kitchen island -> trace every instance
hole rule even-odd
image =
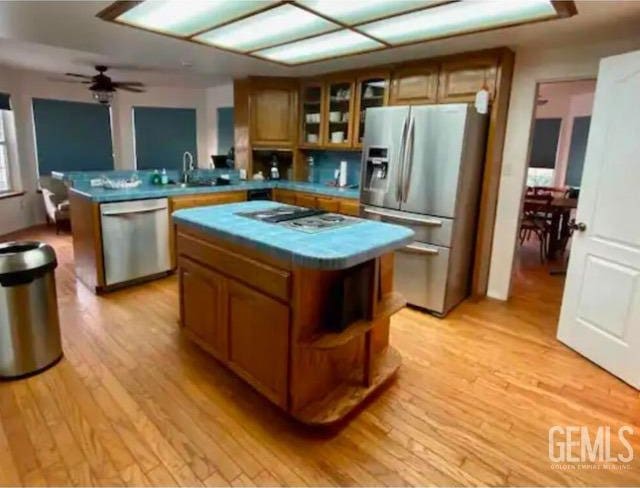
[[[180,282],[180,322],[186,335],[278,406],[303,423],[314,425],[326,425],[340,421],[391,378],[400,365],[400,356],[389,343],[389,317],[405,305],[404,299],[392,290],[393,251],[411,242],[414,232],[404,227],[331,214],[320,215],[320,227],[310,229],[319,216],[308,216],[308,226],[295,226],[296,220],[277,222],[260,219],[292,208],[274,202],[254,201],[181,210],[172,213],[177,232],[177,260]]]

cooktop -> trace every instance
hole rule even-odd
[[[358,223],[359,219],[346,216],[321,210],[288,205],[285,205],[259,211],[247,212],[240,212],[237,214],[252,219],[280,225],[303,232],[310,233],[315,233],[323,231],[351,225]]]

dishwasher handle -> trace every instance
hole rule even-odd
[[[104,216],[119,216],[135,214],[139,214],[150,213],[158,211],[166,210],[168,208],[165,206],[161,206],[157,207],[135,210],[131,210],[111,211],[103,211],[102,214]]]
[[[439,255],[439,250],[435,247],[429,246],[427,245],[414,243],[407,245],[404,249],[410,252],[419,254],[434,255]]]

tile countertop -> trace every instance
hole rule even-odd
[[[219,237],[232,242],[245,245],[276,258],[290,261],[294,265],[311,268],[331,270],[346,269],[402,247],[412,242],[414,234],[412,230],[401,226],[361,219],[355,224],[311,234],[275,224],[258,221],[236,214],[240,212],[248,212],[266,209],[283,205],[277,202],[261,201],[252,201],[239,203],[179,210],[173,213],[173,218],[176,223],[189,226],[215,237]]]
[[[239,181],[225,186],[181,187],[177,185],[156,186],[144,184],[135,189],[115,190],[100,188],[94,188],[87,185],[80,187],[71,188],[70,191],[100,203],[187,195],[248,190],[253,189],[280,188],[350,199],[359,199],[359,190],[333,187],[321,184],[280,180],[281,181]]]

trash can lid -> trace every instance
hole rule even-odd
[[[0,276],[25,271],[29,271],[46,267],[53,267],[57,264],[55,251],[51,246],[43,242],[31,241],[14,241],[10,242],[0,243]]]

